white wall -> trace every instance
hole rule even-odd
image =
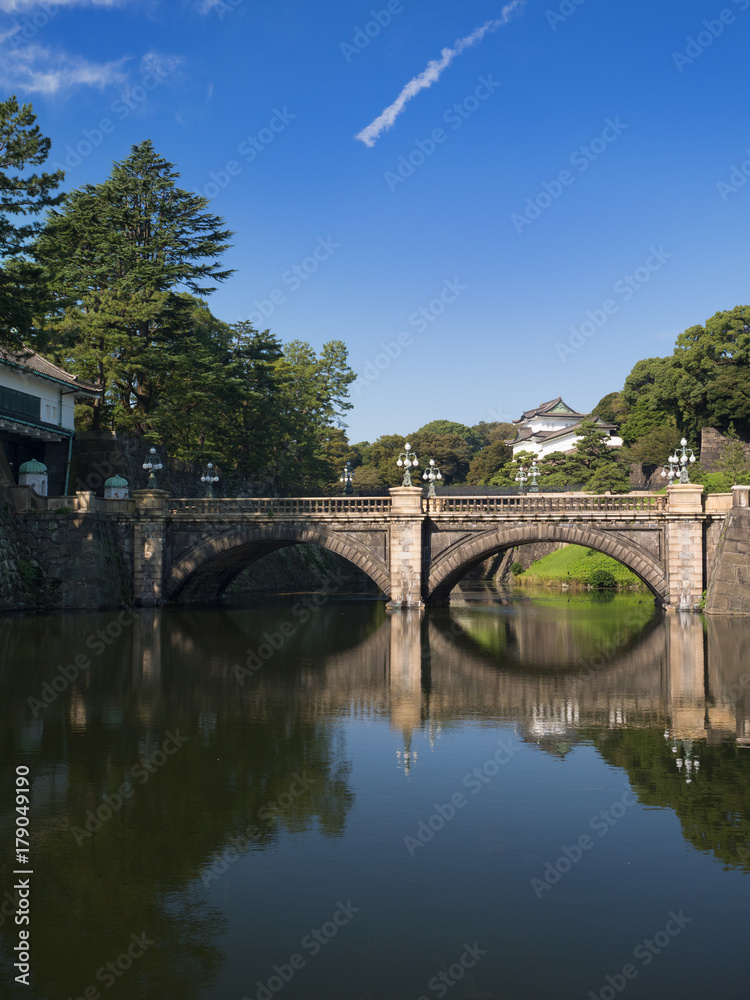
[[[43,422],[61,426],[68,429],[74,429],[74,396],[70,394],[62,396],[62,415],[60,411],[61,405],[60,392],[64,387],[46,379],[0,365],[0,385],[41,398],[41,407],[40,418]]]
[[[533,452],[538,456],[543,458],[556,451],[566,452],[572,450],[577,442],[582,439],[581,435],[572,433],[552,440],[538,443],[522,442],[513,447],[514,455],[521,451]],[[615,436],[611,436],[606,443],[611,447],[620,447],[623,443],[622,438]]]

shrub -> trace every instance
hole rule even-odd
[[[614,575],[609,570],[600,568],[593,571],[588,578],[588,584],[595,589],[599,590],[608,589],[615,589],[617,585]]]
[[[513,576],[517,576],[523,573],[524,571],[522,564],[518,562],[514,562],[510,568],[510,572]]]

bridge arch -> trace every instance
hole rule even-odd
[[[166,600],[216,600],[241,571],[264,555],[281,548],[300,543],[317,545],[342,557],[362,570],[386,595],[390,595],[390,575],[386,563],[357,540],[346,534],[329,530],[322,525],[296,525],[291,522],[253,527],[238,527],[201,541],[176,561],[166,574],[165,593]]]
[[[642,546],[615,532],[607,532],[587,525],[566,523],[535,523],[493,528],[479,535],[457,542],[436,558],[432,565],[427,586],[428,601],[437,603],[446,599],[452,589],[471,567],[497,552],[514,546],[536,542],[556,542],[581,545],[605,553],[622,563],[642,580],[660,602],[666,603],[669,591],[666,570],[657,559]]]

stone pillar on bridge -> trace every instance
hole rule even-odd
[[[136,521],[134,527],[134,603],[138,606],[154,606],[164,602],[164,581],[166,536],[167,500],[170,494],[165,490],[135,490],[133,496],[136,502]]]
[[[666,558],[669,589],[668,609],[696,610],[702,599],[704,590],[703,529],[703,487],[699,484],[676,484],[667,487],[668,495],[666,537]]]
[[[391,592],[387,610],[424,608],[422,589],[423,565],[423,533],[424,515],[422,511],[422,489],[418,487],[398,487],[389,489],[392,499],[390,533],[390,564]]]

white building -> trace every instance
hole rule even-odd
[[[51,495],[62,495],[67,491],[72,443],[75,430],[74,410],[76,400],[99,396],[99,388],[95,385],[82,381],[29,349],[12,350],[0,346],[0,441],[2,448],[0,463],[15,481],[22,465],[33,460],[43,463],[49,469],[50,491]]]
[[[523,451],[535,452],[538,457],[543,458],[556,451],[568,452],[573,450],[577,441],[581,439],[580,426],[584,420],[591,419],[590,415],[574,411],[559,396],[555,399],[541,404],[537,407],[523,413],[521,417],[512,422],[517,425],[517,437],[508,443],[512,445],[514,456]],[[594,418],[596,425],[610,434],[607,444],[611,447],[618,447],[622,445],[622,439],[611,432],[616,431],[616,426],[606,423],[599,418]]]

